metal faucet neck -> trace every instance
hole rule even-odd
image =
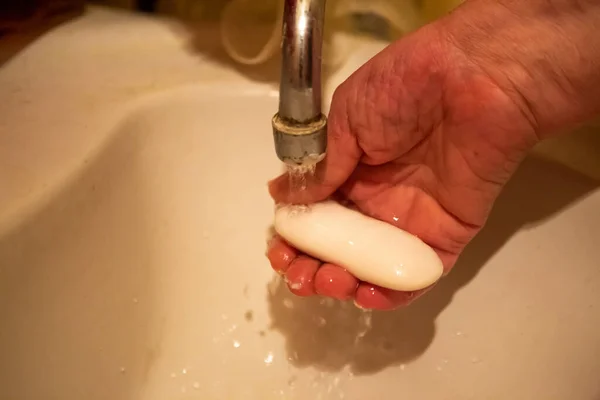
[[[326,0],[285,0],[283,23],[282,54],[282,69],[281,74],[279,112],[280,117],[302,123],[313,121],[321,115],[322,92],[321,85],[321,67],[325,6]]]
[[[276,154],[283,162],[292,165],[314,164],[324,159],[327,145],[327,120],[321,111],[322,96],[321,81],[321,72],[325,0],[285,0],[282,33],[282,65],[280,87],[279,112],[274,116],[272,122]]]

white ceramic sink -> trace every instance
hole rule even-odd
[[[273,210],[264,183],[281,171],[273,149],[270,120],[278,101],[270,87],[241,79],[226,84],[191,83],[140,95],[116,105],[111,118],[89,129],[99,133],[87,142],[80,162],[64,162],[54,175],[49,173],[35,195],[17,197],[16,184],[6,188],[0,224],[0,399],[162,400],[167,399],[237,400],[300,399],[491,399],[598,400],[600,396],[600,266],[597,258],[600,241],[600,183],[561,164],[532,157],[525,162],[499,199],[487,227],[468,248],[451,274],[435,290],[406,310],[367,314],[348,304],[292,297],[275,279],[263,252]],[[86,116],[91,122],[105,117],[105,107]],[[14,147],[24,157],[35,150]],[[27,199],[27,206],[18,207],[20,198]],[[53,139],[61,141],[62,127]],[[15,120],[15,129],[25,129]]]

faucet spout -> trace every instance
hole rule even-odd
[[[317,163],[325,157],[327,143],[326,126],[326,118],[322,113],[321,65],[325,6],[326,0],[285,0],[282,37],[282,55],[279,108],[272,120],[276,152],[279,158],[287,164],[300,165]]]

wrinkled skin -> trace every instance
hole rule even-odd
[[[350,201],[363,213],[394,225],[419,237],[436,250],[448,272],[465,246],[483,225],[495,198],[535,139],[532,128],[519,109],[488,76],[469,63],[452,44],[437,36],[434,30],[420,32],[392,46],[366,64],[339,87],[334,96],[329,117],[329,155],[306,191],[293,191],[285,174],[270,183],[270,194],[279,203],[309,203],[322,200],[333,194]],[[318,261],[300,254],[278,237],[270,243],[268,255],[273,267],[286,275],[292,291],[299,295],[319,294],[341,299],[355,298],[356,304],[364,308],[389,309],[408,304],[422,293],[395,292],[358,281],[342,268],[329,264],[323,265]]]
[[[500,21],[497,35],[491,35],[488,46],[477,46],[467,34],[462,38],[476,51],[489,48],[499,53],[489,57],[490,63],[481,62],[486,58],[466,55],[460,39],[448,32],[443,22],[429,25],[391,45],[359,69],[335,91],[329,116],[328,154],[303,192],[290,187],[288,176],[283,175],[270,182],[269,189],[274,201],[282,203],[312,203],[332,196],[348,201],[365,214],[394,225],[419,237],[437,251],[447,274],[464,248],[482,227],[499,192],[540,136],[540,124],[551,126],[578,118],[584,113],[564,115],[552,112],[544,119],[549,107],[540,107],[539,115],[510,83],[541,71],[522,73],[521,69],[507,68],[514,76],[503,76],[495,65],[497,59],[504,56],[504,42],[517,49],[518,42],[504,40],[500,35],[513,33],[506,25],[515,25],[514,32],[520,35],[524,25],[513,23],[499,13],[507,7],[484,17]],[[321,295],[354,302],[361,308],[388,310],[409,304],[429,289],[411,293],[390,291],[359,280],[337,265],[325,264],[301,253],[276,236],[269,244],[268,257],[274,269],[285,276],[291,291],[300,296]],[[551,104],[573,103],[562,97],[564,86],[545,79],[548,96],[535,92],[540,99]],[[472,15],[484,15],[474,8],[453,19],[475,20]],[[505,2],[522,7],[546,7],[544,2],[531,3]],[[472,1],[473,7],[497,7],[497,2]],[[479,35],[492,24],[480,16],[482,27],[475,27]],[[560,41],[550,37],[539,36],[552,43],[544,48],[553,50]],[[541,56],[535,53],[531,65],[546,65],[535,61]],[[526,90],[537,88],[533,85],[521,85]],[[553,114],[557,114],[556,122],[551,120]]]

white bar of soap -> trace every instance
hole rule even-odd
[[[414,291],[428,287],[437,281],[443,274],[443,265],[437,253],[417,237],[390,224],[364,215],[332,201],[325,201],[307,206],[281,206],[275,210],[275,229],[279,235],[299,250],[317,259],[343,267],[359,279],[389,289],[401,291]]]

